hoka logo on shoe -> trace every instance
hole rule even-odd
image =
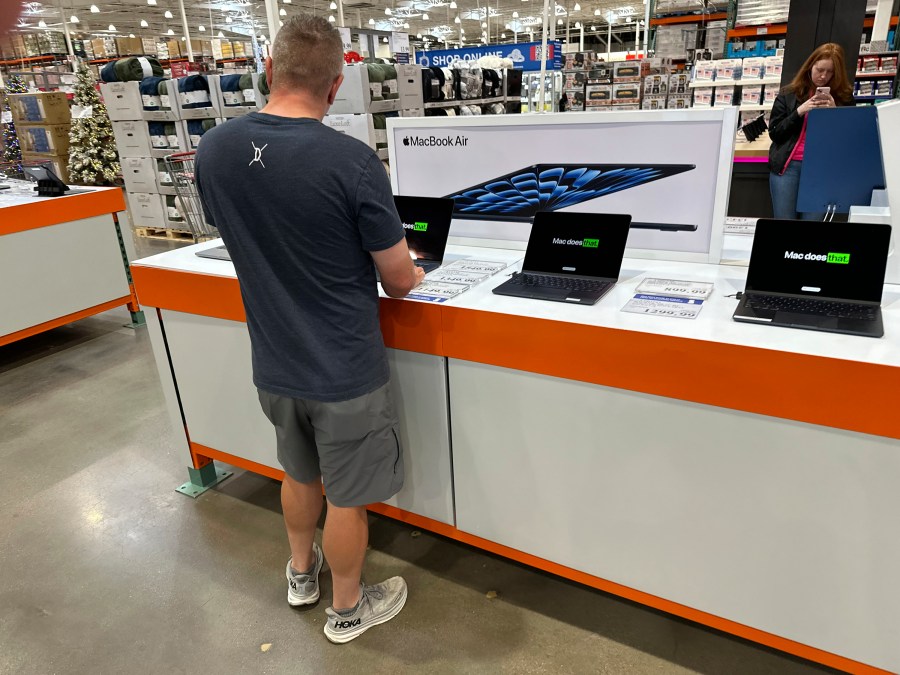
[[[334,629],[347,629],[355,627],[361,625],[361,619],[351,620],[336,621],[334,625]]]

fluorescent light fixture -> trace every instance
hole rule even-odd
[[[170,19],[174,18],[172,12],[168,10],[166,10],[164,14],[164,17],[168,19]]]
[[[329,15],[328,20],[331,23],[335,23],[336,19],[335,19],[334,15]]]
[[[337,8],[337,6],[336,2],[332,1],[329,6],[329,9],[334,10],[338,9]]]
[[[91,5],[90,8],[90,12],[93,13],[98,13],[100,12],[99,8],[95,5]]]
[[[157,5],[157,0],[147,0],[147,4],[153,6]]]
[[[454,23],[459,24],[461,24],[461,20],[459,16],[456,16],[454,20]]]
[[[146,20],[142,19],[140,22],[140,26],[143,28],[148,28],[149,26],[148,22]]]
[[[481,27],[483,28],[487,28],[487,26],[486,22],[482,22]]]
[[[388,43],[388,41],[389,41],[387,37],[383,37],[382,41],[384,42],[382,43]]]
[[[386,15],[390,16],[392,13],[391,8],[387,7],[386,7],[384,11],[385,15]]]
[[[282,7],[281,9],[280,7],[279,14],[281,16],[286,16],[287,14],[286,10]]]
[[[75,24],[81,23],[80,22],[77,16],[73,14],[70,18],[70,23]]]

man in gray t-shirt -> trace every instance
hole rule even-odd
[[[318,577],[323,564],[323,552],[313,539],[321,511],[323,481],[328,507],[322,545],[333,576],[333,606],[326,610],[325,635],[333,642],[344,643],[398,614],[408,595],[404,580],[398,576],[373,586],[361,586],[360,579],[368,537],[366,505],[388,499],[403,487],[403,468],[397,417],[392,405],[387,358],[379,324],[379,306],[375,267],[387,295],[403,298],[424,276],[412,263],[384,168],[371,148],[320,123],[341,85],[343,60],[341,35],[324,19],[305,15],[287,19],[277,36],[265,69],[272,95],[264,109],[212,129],[203,138],[196,155],[196,181],[207,219],[219,230],[232,258],[241,288],[252,349],[253,376],[263,410],[276,429],[278,457],[286,473],[282,487],[282,506],[292,554],[287,566],[288,602],[293,606],[313,604],[319,599]]]

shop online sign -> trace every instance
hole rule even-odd
[[[484,56],[494,56],[502,58],[509,58],[513,61],[514,67],[529,71],[540,71],[542,42],[534,42],[505,45],[498,45],[457,49],[453,50],[435,50],[422,53],[418,56],[418,64],[427,67],[449,67],[456,58],[465,61],[475,61]],[[548,70],[561,69],[561,44],[558,40],[547,44],[547,66]]]

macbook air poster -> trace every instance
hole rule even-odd
[[[722,157],[732,157],[733,133],[724,133],[724,127],[733,128],[734,111],[719,110],[565,114],[523,118],[508,116],[503,122],[475,117],[446,120],[399,119],[391,122],[392,178],[396,194],[448,197],[454,200],[452,236],[527,241],[536,212],[628,213],[633,217],[627,248],[692,254],[718,256],[714,240],[723,226],[730,180],[731,162],[723,163]]]

